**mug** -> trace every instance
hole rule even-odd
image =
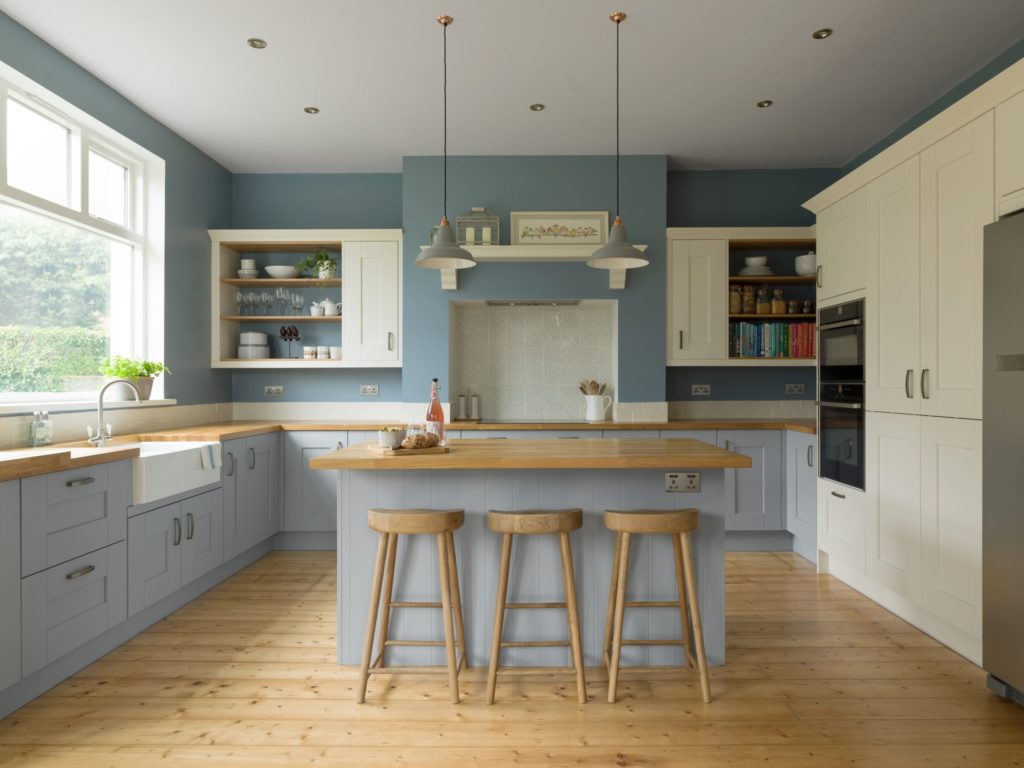
[[[329,351],[330,359],[337,360],[341,359],[341,354],[342,350],[341,346],[330,346]]]
[[[310,310],[311,316],[324,316],[324,308],[318,304],[312,304]]]
[[[607,420],[606,416],[607,410],[612,402],[612,398],[607,395],[585,395],[586,405],[586,413],[585,420],[588,422],[599,422]]]

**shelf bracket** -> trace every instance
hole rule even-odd
[[[609,290],[616,290],[625,289],[626,283],[626,269],[614,269],[609,271]]]
[[[440,269],[441,290],[457,290],[457,270],[453,269]]]

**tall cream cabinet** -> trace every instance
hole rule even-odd
[[[729,245],[728,240],[678,240],[670,240],[668,269],[669,295],[669,324],[667,338],[669,363],[691,360],[726,360],[728,353],[728,299]]]
[[[997,205],[999,215],[1006,215],[1024,208],[1024,124],[1024,91],[996,106],[995,111],[995,142],[996,160],[995,177]]]

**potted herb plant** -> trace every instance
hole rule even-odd
[[[101,364],[100,373],[110,379],[126,379],[135,384],[139,391],[140,400],[148,400],[151,394],[154,378],[163,373],[170,375],[171,371],[161,362],[141,360],[136,360],[121,356],[115,356]],[[120,384],[108,390],[107,397],[111,400],[133,400],[134,396],[130,388]]]
[[[296,268],[301,273],[307,273],[314,275],[323,280],[332,279],[336,274],[337,264],[323,248],[316,250],[313,254],[296,264]]]

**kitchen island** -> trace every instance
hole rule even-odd
[[[368,508],[464,508],[467,522],[455,535],[470,665],[487,665],[495,601],[501,536],[486,528],[486,511],[578,507],[584,511],[584,527],[572,535],[585,664],[598,666],[615,538],[603,525],[604,509],[671,509],[695,507],[701,510],[701,527],[694,537],[699,592],[709,664],[724,664],[724,535],[725,473],[751,467],[751,458],[690,439],[517,440],[452,439],[449,452],[381,457],[369,452],[363,443],[311,459],[310,468],[337,472],[338,508],[338,661],[346,665],[359,664],[378,537],[367,525]],[[564,599],[557,536],[516,537],[508,598],[520,602],[555,602]],[[673,552],[668,536],[642,536],[634,543],[630,563],[630,601],[675,599]],[[432,536],[400,538],[394,599],[404,601],[438,601],[436,550]],[[562,639],[565,634],[565,617],[561,611],[510,611],[505,621],[506,640]],[[679,639],[678,611],[653,607],[627,610],[624,638]],[[391,639],[442,639],[440,610],[406,609],[393,612]],[[503,652],[503,664],[515,666],[567,665],[569,652],[563,648],[512,648]],[[664,646],[623,646],[622,665],[678,665],[682,661],[680,648]],[[388,664],[443,664],[443,650],[430,647],[397,647],[388,651]],[[693,471],[701,473],[700,492],[666,493],[664,472]]]

